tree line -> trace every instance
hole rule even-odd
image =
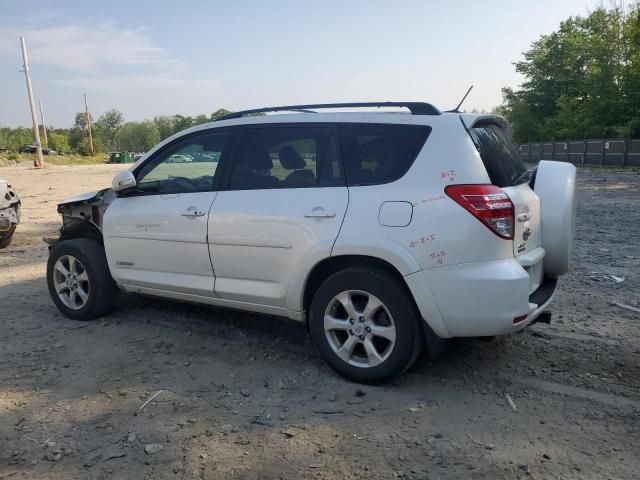
[[[116,109],[111,109],[94,120],[90,113],[80,112],[76,114],[73,127],[66,129],[47,127],[48,147],[58,152],[74,152],[84,155],[91,155],[88,131],[90,122],[94,148],[96,152],[124,151],[133,152],[146,152],[162,140],[180,131],[193,126],[209,122],[232,112],[225,109],[219,109],[208,116],[203,114],[194,117],[180,115],[166,116],[157,116],[152,119],[139,122],[125,122],[124,115]],[[31,129],[22,127],[14,128],[2,127],[0,131],[0,147],[16,152],[21,146],[33,144],[33,133]],[[42,131],[40,139],[44,142]]]
[[[495,110],[510,121],[514,140],[519,143],[546,141],[577,140],[591,138],[640,138],[640,1],[626,6],[622,3],[596,9],[585,17],[571,17],[561,23],[557,31],[540,37],[514,66],[525,77],[520,89],[503,88],[503,104]]]
[[[540,37],[514,66],[525,78],[519,89],[502,88],[503,103],[494,110],[508,119],[512,127],[513,138],[518,143],[545,141],[577,140],[591,138],[640,138],[640,0],[625,7],[623,3],[599,7],[586,16],[571,17],[561,23],[558,30]],[[186,116],[181,115],[159,116],[140,122],[125,122],[123,114],[116,110],[109,110],[94,121],[90,115],[95,150],[99,152],[116,151],[144,152],[151,148],[160,141],[181,130],[214,120],[230,112],[224,109],[220,109],[210,115]],[[89,154],[87,115],[83,112],[76,114],[74,126],[69,129],[49,129],[49,147],[58,151],[73,151],[83,154]],[[0,147],[14,150],[33,142],[31,130],[26,128],[0,128]]]

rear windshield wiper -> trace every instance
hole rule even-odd
[[[527,170],[525,170],[525,171],[515,176],[511,181],[511,185],[517,185],[523,183],[524,183],[530,179],[531,172]]]

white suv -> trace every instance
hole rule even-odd
[[[517,331],[537,319],[550,302],[559,276],[568,270],[574,226],[575,167],[567,163],[541,162],[532,179],[505,133],[507,126],[501,117],[441,112],[428,103],[385,103],[288,106],[234,113],[220,120],[181,132],[159,144],[130,168],[114,177],[112,188],[75,197],[57,206],[63,217],[60,239],[51,249],[47,272],[49,290],[56,305],[68,317],[87,320],[110,311],[119,290],[287,317],[307,323],[312,339],[325,360],[338,372],[358,382],[375,383],[387,381],[410,367],[425,343],[434,356],[448,337],[493,336]],[[406,112],[354,111],[361,107],[404,107]],[[270,116],[263,113],[286,110],[297,112]],[[334,112],[315,112],[329,106]]]

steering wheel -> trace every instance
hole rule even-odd
[[[187,191],[195,191],[199,189],[198,184],[193,180],[186,177],[172,177],[169,182],[170,190],[175,191],[175,190],[180,191],[186,190]]]

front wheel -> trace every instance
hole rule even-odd
[[[67,317],[79,320],[90,320],[108,313],[113,307],[117,292],[117,288],[110,274],[104,249],[98,242],[83,238],[79,238],[61,242],[51,250],[47,266],[47,281],[50,294],[58,309]]]
[[[420,323],[421,319],[412,298],[398,279],[384,271],[366,268],[352,268],[336,273],[323,282],[312,300],[309,324],[311,336],[321,355],[334,370],[355,382],[373,384],[386,382],[401,374],[410,367],[420,353],[424,338]]]

